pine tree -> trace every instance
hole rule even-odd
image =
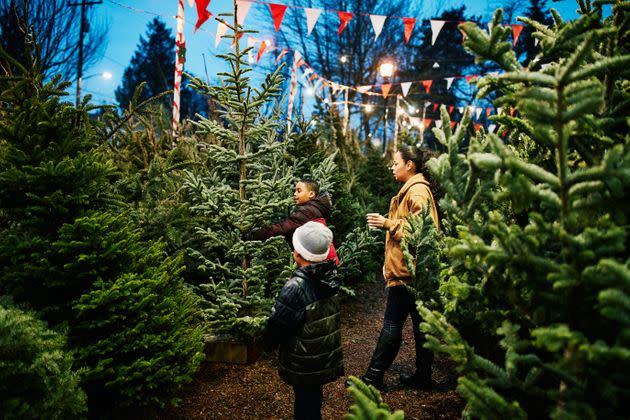
[[[239,42],[235,42],[235,50],[226,55],[220,55],[231,67],[229,72],[218,74],[223,78],[219,86],[209,86],[195,77],[192,82],[198,91],[208,95],[219,107],[220,120],[201,119],[196,123],[198,139],[212,137],[214,143],[203,143],[201,147],[206,148],[208,176],[198,176],[190,173],[186,183],[190,196],[193,214],[203,219],[203,224],[196,229],[203,246],[191,251],[191,255],[198,260],[198,268],[206,272],[207,280],[196,288],[204,298],[205,312],[213,334],[229,333],[245,338],[256,336],[265,322],[276,294],[289,275],[292,262],[288,246],[282,237],[275,237],[263,242],[246,242],[241,240],[241,234],[254,228],[267,225],[281,217],[286,217],[290,208],[296,168],[300,167],[301,177],[309,173],[316,178],[324,191],[333,187],[329,171],[334,164],[328,159],[313,167],[307,162],[296,162],[286,155],[292,141],[292,127],[280,110],[277,100],[281,92],[281,67],[267,75],[259,87],[253,88],[248,73],[252,70],[246,59],[249,48],[242,50]],[[231,39],[238,39],[243,32],[235,22],[228,27],[232,30]]]
[[[143,82],[147,83],[137,100],[142,101],[159,95],[172,89],[174,82],[175,54],[175,39],[162,20],[156,16],[148,25],[145,39],[141,35],[139,43],[129,65],[124,72],[121,85],[115,91],[115,96],[121,108],[126,108],[133,99],[136,88]],[[180,114],[184,117],[193,117],[196,113],[207,114],[208,108],[208,103],[191,88],[188,79],[184,78],[181,89],[181,105]],[[172,95],[167,95],[160,101],[166,109],[172,109]]]
[[[349,409],[350,413],[344,415],[344,420],[400,420],[404,419],[404,413],[401,409],[392,413],[390,408],[383,400],[379,392],[374,386],[365,384],[358,377],[350,376],[349,379],[350,385],[346,390],[354,397],[355,403]]]
[[[630,187],[630,158],[628,122],[628,27],[624,24],[629,2],[618,1],[610,17],[602,20],[601,4],[580,3],[582,18],[564,23],[555,11],[553,28],[522,18],[537,30],[534,34],[540,41],[540,51],[526,70],[519,64],[508,40],[509,29],[500,27],[501,9],[496,12],[490,34],[469,23],[462,26],[468,37],[466,45],[480,60],[493,60],[505,70],[504,74],[479,81],[480,97],[497,91],[503,94],[494,105],[517,110],[514,115],[504,114],[493,119],[501,125],[499,133],[509,133],[509,145],[498,136],[479,132],[465,155],[460,154],[463,126],[453,136],[444,120],[444,130],[433,130],[450,152],[431,164],[448,193],[442,203],[454,228],[445,245],[450,267],[443,271],[440,290],[444,301],[444,314],[419,306],[432,349],[446,353],[461,365],[458,389],[468,402],[463,416],[478,418],[625,418],[630,413],[624,402],[630,395],[630,381],[625,373],[630,370],[630,306],[627,193]],[[463,308],[499,345],[480,356],[475,337],[462,337],[456,324],[464,318],[450,316]]]

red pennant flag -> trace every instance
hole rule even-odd
[[[211,0],[195,0],[198,17],[198,19],[195,25],[194,32],[195,32],[213,15],[206,10]]]
[[[290,51],[286,48],[283,48],[281,52],[276,59],[276,62],[279,62],[282,58],[285,55]]]
[[[490,116],[491,112],[492,112],[492,108],[487,108],[486,111],[486,115],[489,116]]]
[[[451,128],[454,128],[457,123],[457,121],[452,121],[450,122]]]
[[[285,5],[269,3],[270,11],[273,19],[276,32],[278,32],[280,28],[285,13],[288,6]]]
[[[243,32],[239,32],[238,37],[239,41],[243,36],[244,34]],[[235,39],[233,37],[232,41],[231,48],[234,47],[235,43]]]
[[[454,111],[454,106],[449,106],[448,111],[449,114],[452,114],[453,109]]]
[[[477,75],[467,75],[466,77],[465,75],[466,82],[469,83],[470,83],[470,80],[475,77],[477,77]]]
[[[523,25],[519,24],[512,24],[513,38],[513,45],[515,46],[521,33],[523,29]]]
[[[477,132],[481,129],[482,125],[483,124],[477,123],[475,124],[474,125],[475,132]]]
[[[416,18],[403,18],[404,26],[404,34],[406,43],[408,43],[410,39],[413,30],[416,22]]]
[[[389,91],[391,87],[391,84],[382,84],[381,87],[382,93],[384,97],[388,96]]]
[[[343,12],[339,11],[338,14],[340,21],[340,25],[338,31],[338,35],[340,35],[343,31],[349,22],[353,18],[354,14],[354,13],[347,12]]]
[[[433,108],[433,112],[436,112],[439,106],[439,104],[438,103],[434,103]]]
[[[425,88],[427,94],[430,93],[430,89],[433,81],[431,80],[423,80],[421,83]]]
[[[428,118],[424,118],[423,121],[425,129],[428,129],[431,124],[433,120]]]
[[[260,62],[259,61],[267,47],[267,43],[266,41],[262,41],[259,50],[257,54],[256,62]]]
[[[309,77],[309,81],[313,81],[317,76],[318,78],[317,74],[314,74]]]

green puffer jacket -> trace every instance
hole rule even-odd
[[[344,375],[341,339],[338,289],[339,283],[336,271],[336,265],[333,259],[301,268],[295,271],[278,296],[265,330],[264,341],[268,349],[280,344],[279,361],[279,374],[284,381],[291,385],[317,385],[331,382]]]

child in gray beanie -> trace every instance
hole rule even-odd
[[[338,294],[339,284],[335,261],[327,258],[333,237],[332,232],[323,224],[310,221],[295,230],[292,240],[294,248],[293,256],[298,267],[279,293],[263,334],[264,343],[267,350],[272,350],[279,345],[279,374],[286,383],[293,386],[295,395],[294,406],[294,418],[299,419],[321,419],[321,408],[323,400],[323,385],[336,379],[344,374],[340,327],[339,300]]]

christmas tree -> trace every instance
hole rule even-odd
[[[468,37],[465,45],[481,60],[492,60],[501,66],[505,73],[479,80],[479,96],[499,93],[494,105],[515,110],[493,118],[501,125],[497,135],[477,132],[465,154],[461,153],[464,126],[451,133],[447,113],[442,109],[444,130],[433,130],[449,152],[432,163],[432,169],[445,188],[447,196],[440,202],[453,229],[445,242],[448,264],[441,273],[440,286],[444,309],[441,313],[419,305],[432,349],[446,353],[461,365],[458,389],[468,402],[463,416],[478,418],[627,418],[630,411],[624,402],[630,395],[630,297],[630,260],[628,256],[628,191],[630,187],[629,105],[627,1],[616,1],[610,17],[602,19],[602,3],[580,2],[581,18],[565,23],[554,11],[554,24],[551,28],[527,19],[521,19],[533,27],[541,49],[526,69],[519,64],[508,39],[510,28],[501,26],[501,10],[496,11],[490,33],[466,23],[462,26]],[[461,329],[472,322],[479,324],[480,334],[462,334]],[[488,336],[490,345],[478,347]],[[508,133],[508,145],[499,135]]]

